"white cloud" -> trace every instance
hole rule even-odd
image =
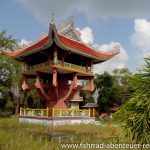
[[[125,64],[128,59],[128,55],[127,53],[121,44],[117,42],[112,42],[108,44],[98,45],[94,45],[95,48],[103,52],[109,52],[115,50],[117,50],[118,47],[120,47],[120,53],[115,56],[109,60],[105,62],[98,64],[94,66],[94,73],[103,73],[104,71],[111,72],[113,69],[118,68],[124,68],[125,66]],[[92,29],[90,27],[86,27],[82,29],[76,28],[81,32],[81,36],[82,40],[86,43],[90,43],[93,44],[93,40],[94,41]]]
[[[143,57],[148,57],[146,56],[150,55],[150,22],[145,19],[136,19],[135,22],[134,28],[134,32],[130,38],[133,45],[139,49],[137,52],[138,60],[139,58],[140,62],[143,60]]]
[[[82,29],[77,28],[77,29],[81,34],[81,38],[83,41],[83,42],[88,44],[91,43],[92,44],[94,40],[92,30],[90,27],[86,27]]]
[[[29,41],[25,39],[21,39],[18,44],[19,44],[19,46],[23,47],[27,46],[33,42],[31,41]]]
[[[72,15],[74,11],[82,12],[89,20],[98,19],[105,19],[115,17],[136,18],[140,18],[145,17],[149,18],[150,16],[149,10],[150,2],[149,0],[110,0],[99,0],[78,0],[74,1],[70,0],[64,0],[62,1],[58,0],[52,1],[54,0],[43,0],[45,1],[39,0],[16,0],[19,2],[29,11],[31,12],[38,21],[46,25],[50,20],[50,16],[52,12],[53,12],[58,21],[61,18]]]
[[[111,42],[110,44],[106,44],[99,46],[99,49],[104,52],[107,52],[111,50],[112,49],[113,49],[118,46],[120,47],[120,53],[115,56],[109,60],[100,64],[95,65],[94,68],[94,73],[104,73],[102,72],[106,71],[111,73],[112,70],[116,68],[124,68],[125,66],[125,64],[128,59],[128,55],[126,51],[120,43],[116,42]]]

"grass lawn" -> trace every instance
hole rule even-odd
[[[70,137],[73,137],[73,143],[82,143],[80,142],[87,143],[106,143],[104,144],[113,143],[128,143],[124,136],[124,131],[121,127],[117,126],[118,127],[109,125],[102,127],[94,125],[84,125],[86,124],[78,125],[69,125],[53,127],[49,127],[42,125],[35,125],[20,123],[19,124],[18,119],[10,118],[3,118],[5,119],[0,119],[0,150],[57,150],[62,149],[61,145],[58,141],[53,139],[52,136],[54,133],[57,135],[56,133],[61,133]],[[65,138],[64,143],[69,143],[71,142]]]

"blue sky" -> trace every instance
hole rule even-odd
[[[39,33],[42,32],[48,33],[48,28],[51,17],[51,13],[54,12],[55,19],[56,25],[63,21],[67,20],[68,16],[75,16],[75,26],[78,27],[84,34],[86,30],[91,38],[92,36],[92,44],[103,50],[111,49],[115,44],[119,44],[121,48],[121,54],[107,63],[102,64],[97,66],[99,72],[106,70],[111,70],[116,67],[128,67],[130,71],[135,72],[138,67],[143,64],[143,57],[147,56],[150,52],[150,45],[148,41],[150,41],[150,24],[149,20],[150,16],[149,5],[150,7],[150,1],[146,0],[132,0],[132,2],[129,0],[124,1],[122,0],[93,0],[92,2],[89,0],[79,0],[75,1],[71,0],[54,0],[56,1],[50,0],[0,0],[0,30],[6,29],[8,34],[10,34],[15,38],[19,40],[25,39],[28,41],[34,41],[39,39],[40,37]]]

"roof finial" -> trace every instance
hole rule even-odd
[[[51,22],[51,24],[54,24],[54,15],[52,11]]]
[[[69,22],[70,24],[74,24],[75,20],[75,17],[74,16],[70,16],[69,18]]]

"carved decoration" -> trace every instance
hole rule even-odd
[[[68,20],[67,22],[59,24],[58,28],[57,29],[57,30],[59,34],[71,39],[79,42],[82,42],[81,35],[81,33],[77,30],[76,29],[74,26],[74,23],[75,17],[71,16]]]

